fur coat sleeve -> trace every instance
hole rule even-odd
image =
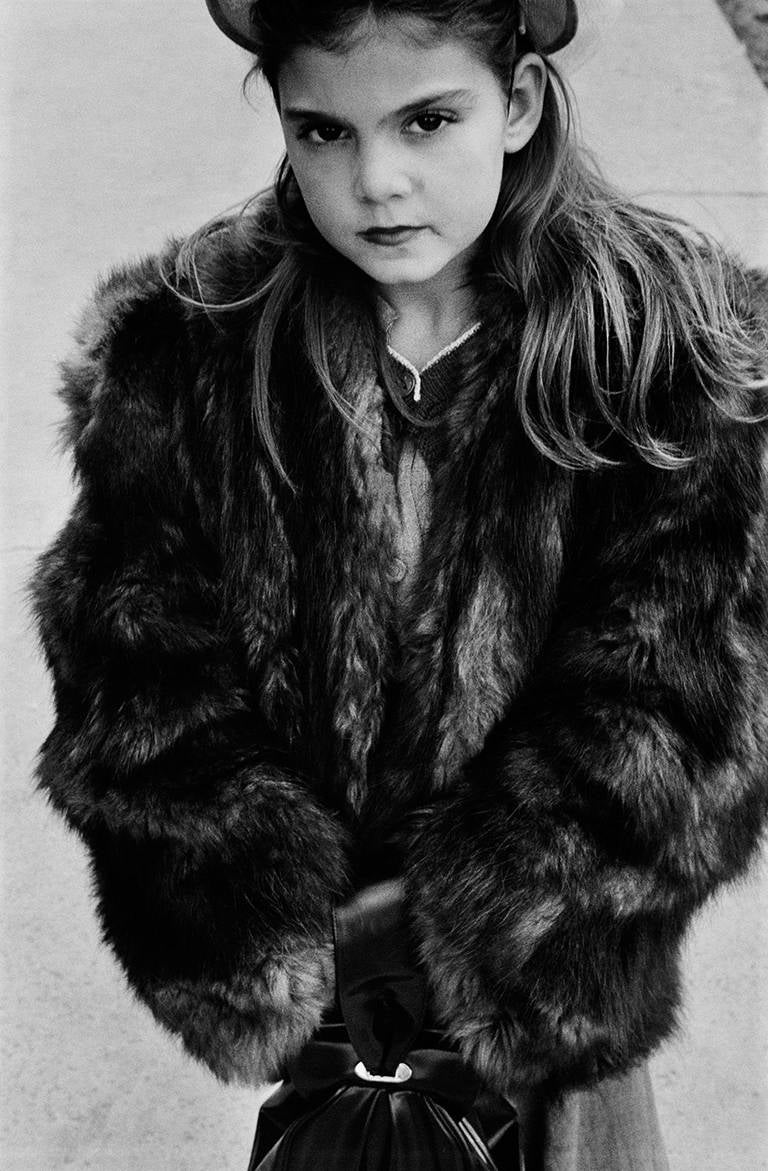
[[[279,1065],[310,1037],[334,991],[331,910],[346,888],[344,831],[336,815],[312,796],[301,767],[251,703],[243,646],[223,622],[222,552],[211,543],[182,440],[178,405],[168,389],[184,383],[185,348],[178,344],[181,305],[163,289],[153,263],[103,282],[81,325],[76,356],[64,367],[64,397],[69,409],[67,439],[73,451],[79,492],[70,521],[39,563],[32,591],[40,634],[54,682],[56,724],[41,750],[39,783],[90,849],[105,936],[124,966],[133,987],[163,1025],[182,1036],[187,1049],[221,1077],[258,1084],[278,1079]]]
[[[649,1053],[672,1029],[679,996],[676,955],[692,914],[721,883],[742,874],[760,839],[768,797],[768,542],[766,426],[729,420],[697,389],[679,396],[677,424],[700,455],[688,469],[672,475],[645,467],[602,483],[588,499],[595,541],[586,540],[567,595],[520,695],[464,770],[456,788],[415,818],[403,848],[414,925],[441,1017],[467,1059],[500,1090],[537,1084],[555,1088],[587,1082],[626,1067]],[[733,413],[765,411],[765,390],[749,404],[728,403]]]

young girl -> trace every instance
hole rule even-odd
[[[90,848],[104,932],[140,998],[220,1078],[259,1086],[281,1078],[335,1007],[333,911],[385,878],[402,881],[404,917],[429,988],[429,1015],[483,1086],[519,1108],[528,1168],[656,1169],[666,1166],[643,1061],[675,1026],[679,945],[693,913],[719,885],[746,870],[766,815],[768,753],[765,373],[758,283],[681,224],[631,205],[594,174],[569,137],[568,99],[549,55],[574,37],[578,15],[573,0],[207,0],[223,32],[251,50],[276,99],[288,149],[272,190],[158,257],[112,274],[85,315],[64,388],[80,494],[70,521],[40,563],[34,587],[38,625],[55,683],[57,723],[42,749],[40,783]]]

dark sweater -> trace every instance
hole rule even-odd
[[[398,378],[403,399],[410,414],[424,421],[438,421],[449,405],[464,377],[467,359],[467,343],[477,330],[477,325],[465,332],[452,346],[447,347],[428,363],[419,374],[418,399],[414,397],[414,367],[390,348],[395,373]],[[400,413],[394,403],[388,397],[383,430],[382,447],[386,469],[395,475],[406,438],[423,458],[431,477],[435,475],[440,449],[441,425],[425,428],[414,425]]]

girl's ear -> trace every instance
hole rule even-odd
[[[548,80],[547,69],[541,57],[534,53],[527,53],[516,64],[509,103],[505,136],[505,153],[513,153],[522,149],[530,140],[538,127],[542,114],[544,96]]]

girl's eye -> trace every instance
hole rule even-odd
[[[432,134],[440,130],[444,123],[450,123],[455,121],[454,117],[439,111],[426,110],[416,115],[412,121],[412,124],[418,124],[421,130],[426,134]]]
[[[302,130],[299,137],[305,139],[315,145],[329,144],[338,141],[339,137],[342,132],[342,128],[331,124],[325,125],[317,125],[308,127]]]

